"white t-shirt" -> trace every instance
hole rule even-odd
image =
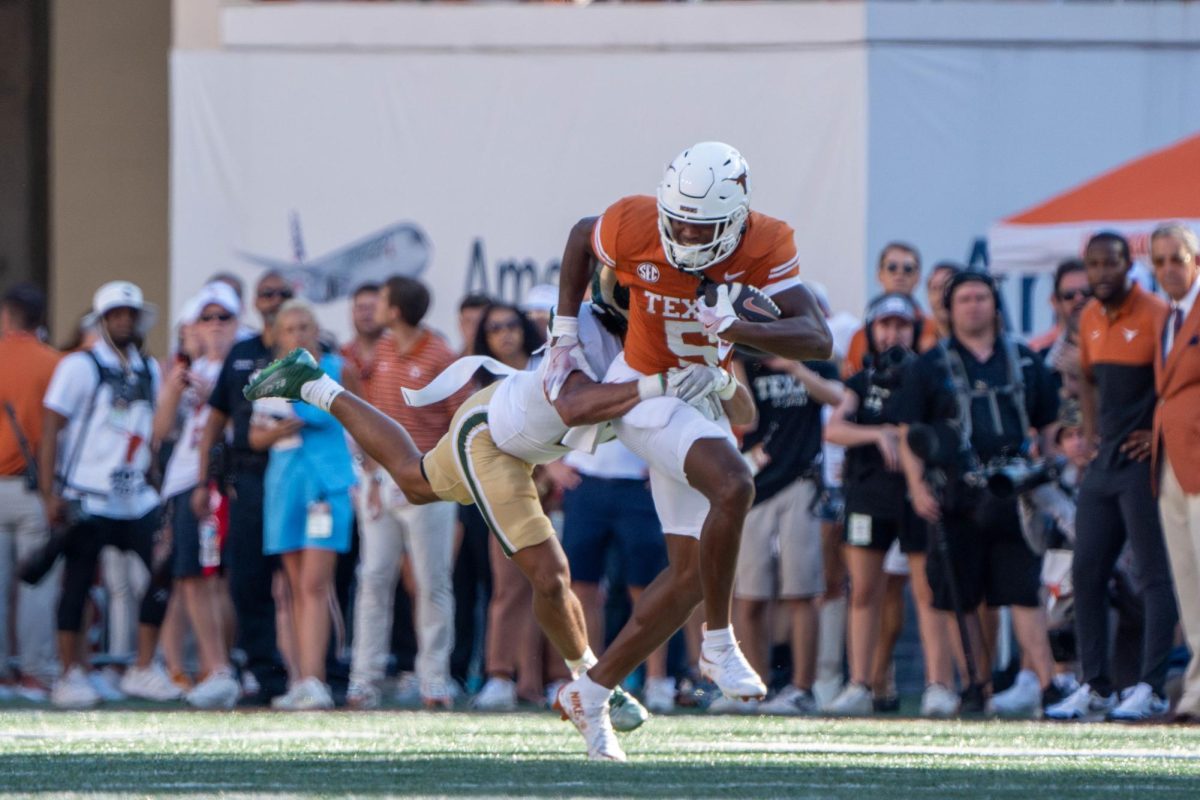
[[[194,361],[189,371],[193,381],[180,398],[180,409],[185,415],[178,440],[175,445],[165,471],[161,496],[168,498],[192,489],[200,482],[198,473],[200,460],[199,445],[209,414],[208,398],[222,367],[222,361],[205,358]]]
[[[565,463],[584,475],[608,479],[621,479],[644,480],[648,478],[648,467],[645,461],[635,454],[619,441],[615,440],[599,445],[593,454],[580,451],[572,451],[564,459]]]
[[[64,498],[82,498],[83,510],[90,514],[115,519],[136,519],[151,511],[159,502],[158,493],[144,480],[151,463],[154,403],[161,381],[158,365],[152,360],[146,363],[131,345],[127,352],[131,370],[126,371],[122,391],[127,397],[114,397],[113,387],[107,383],[101,385],[97,365],[86,352],[72,353],[59,362],[43,401],[45,407],[69,420],[59,435],[57,465],[59,474],[65,476]],[[103,340],[91,349],[100,364],[115,371],[124,369],[117,353]],[[147,372],[149,376],[148,398],[143,397],[143,379],[138,376]]]

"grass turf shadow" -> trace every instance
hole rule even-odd
[[[1199,778],[1190,770],[1168,774],[1172,765],[1161,765],[1162,772],[1088,765],[1072,760],[1057,764],[1026,765],[1000,762],[950,767],[830,763],[828,755],[814,755],[788,765],[719,763],[641,759],[629,764],[588,763],[572,758],[467,757],[431,752],[392,757],[345,754],[326,757],[294,756],[284,753],[244,757],[162,756],[128,754],[0,755],[0,792],[35,793],[94,793],[208,796],[223,792],[265,792],[285,794],[430,795],[457,797],[503,796],[554,797],[581,795],[619,797],[771,798],[775,797],[861,800],[878,794],[889,798],[976,798],[1027,800],[1034,795],[1064,800],[1087,797],[1194,798]]]

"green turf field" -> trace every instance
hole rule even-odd
[[[1200,798],[1200,730],[1179,727],[966,722],[797,720],[690,716],[656,718],[623,739],[631,761],[627,764],[587,763],[573,728],[546,712],[498,715],[397,712],[302,714],[109,711],[100,713],[0,712],[0,794],[23,794],[204,797],[266,795],[281,797],[335,795],[675,797],[749,798],[772,797],[892,800],[905,797],[1052,800],[1103,798]]]

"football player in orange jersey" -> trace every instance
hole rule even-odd
[[[570,363],[576,346],[575,317],[597,260],[630,292],[625,352],[611,366],[606,381],[625,380],[705,363],[724,406],[714,404],[710,414],[663,397],[642,402],[613,424],[620,440],[649,463],[651,488],[667,540],[669,566],[643,593],[632,617],[594,667],[560,691],[557,704],[588,740],[590,753],[617,749],[615,742],[591,741],[612,735],[606,718],[608,695],[617,684],[682,625],[702,599],[706,622],[699,669],[731,698],[763,697],[767,688],[740,651],[730,624],[731,595],[742,528],[754,496],[753,479],[731,433],[729,416],[736,416],[737,382],[727,371],[734,343],[797,360],[830,358],[832,338],[815,298],[800,280],[792,229],[784,222],[749,210],[749,167],[736,148],[717,142],[703,142],[684,151],[668,167],[655,197],[635,196],[619,200],[599,217],[584,218],[572,228],[562,260],[558,311],[553,324],[546,387],[551,398]],[[727,285],[736,282],[756,287],[773,299],[782,314],[769,323],[739,320],[729,300]],[[711,305],[697,298],[703,282],[718,283],[717,302]]]

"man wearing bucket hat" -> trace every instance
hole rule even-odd
[[[137,344],[155,321],[156,309],[144,301],[141,289],[128,281],[112,281],[101,286],[94,296],[91,318],[101,336],[90,349],[71,354],[59,362],[43,400],[44,416],[40,466],[40,486],[49,524],[60,531],[65,568],[57,615],[58,643],[62,674],[52,690],[51,701],[61,707],[77,708],[95,705],[100,699],[79,662],[83,610],[101,549],[107,545],[136,553],[149,569],[154,535],[159,526],[159,495],[146,479],[152,460],[151,448],[154,401],[161,380],[156,364],[140,354]],[[128,695],[161,701],[178,698],[179,690],[152,660],[170,589],[151,584],[141,602],[137,661],[123,677],[120,689]]]

